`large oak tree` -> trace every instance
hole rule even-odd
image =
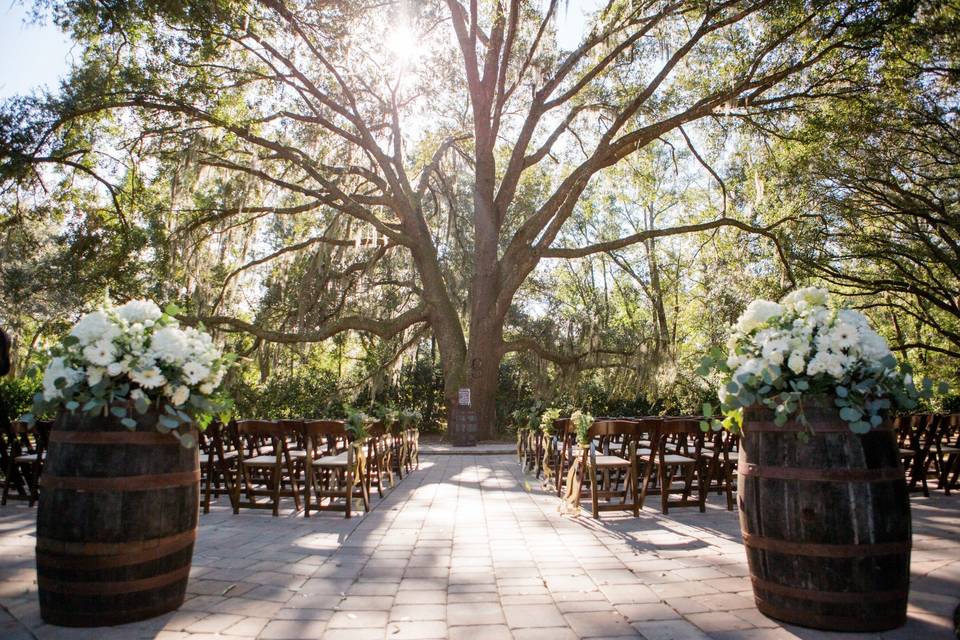
[[[524,349],[561,362],[571,358],[525,335],[505,335],[504,325],[521,285],[544,259],[577,259],[665,236],[728,226],[772,236],[776,231],[722,213],[717,219],[624,232],[615,228],[576,245],[559,243],[560,233],[594,178],[636,152],[676,135],[698,161],[696,122],[723,117],[761,126],[808,103],[852,91],[885,24],[910,12],[910,3],[743,0],[610,1],[598,7],[576,48],[559,46],[555,22],[568,3],[514,0],[389,2],[287,1],[141,2],[72,0],[44,3],[83,47],[81,60],[59,94],[42,103],[25,100],[7,105],[1,135],[5,177],[24,184],[52,163],[89,178],[108,194],[120,224],[140,203],[141,185],[176,167],[168,200],[187,216],[178,232],[223,233],[265,216],[314,219],[247,263],[219,274],[220,292],[190,309],[194,318],[222,330],[248,332],[262,340],[288,343],[321,341],[348,330],[389,338],[418,326],[430,329],[438,345],[448,403],[455,403],[457,388],[469,386],[483,428],[493,428],[497,367],[506,353]],[[229,312],[229,294],[247,270],[290,254],[312,252],[310,269],[326,274],[319,285],[307,278],[297,293],[310,311],[274,327],[265,317],[245,320]],[[396,312],[388,318],[345,303],[344,289],[357,284],[356,274],[367,274],[365,293]],[[341,272],[332,273],[333,258],[354,250],[364,255]],[[221,177],[219,192],[191,192],[210,171]]]

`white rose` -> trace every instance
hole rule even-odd
[[[179,328],[171,326],[167,326],[160,329],[152,335],[150,342],[150,352],[159,360],[170,363],[180,363],[185,360],[188,350],[188,342],[186,334]]]
[[[142,399],[146,399],[146,394],[140,389],[133,389],[129,395],[130,399],[136,401]]]
[[[131,324],[155,320],[160,318],[162,313],[158,306],[152,301],[144,300],[131,300],[117,308],[116,311],[119,316]]]
[[[878,362],[890,354],[891,352],[885,339],[874,331],[870,329],[861,332],[861,348],[864,358],[874,362]]]
[[[762,299],[758,299],[751,302],[736,323],[736,329],[745,334],[762,325],[771,319],[782,314],[784,310],[782,306],[774,302]]]
[[[88,367],[86,375],[87,379],[87,383],[91,386],[95,385],[102,381],[105,369],[98,367]]]
[[[206,395],[211,395],[214,391],[214,385],[208,382],[200,385],[199,390],[201,394]]]
[[[171,402],[176,406],[183,405],[189,399],[190,393],[189,388],[184,385],[179,385],[171,396]]]
[[[124,372],[124,367],[123,363],[119,362],[111,362],[107,367],[106,371],[109,376],[114,377],[118,376]]]
[[[83,316],[71,330],[70,335],[79,339],[81,345],[86,345],[101,340],[111,340],[120,334],[120,329],[109,317],[105,312],[99,310],[90,313]]]
[[[806,366],[806,363],[804,358],[804,354],[799,351],[793,351],[790,356],[787,365],[796,374],[802,374]]]
[[[758,358],[753,358],[748,360],[744,363],[734,372],[733,377],[738,383],[745,378],[750,376],[759,374],[764,369],[764,362]]]
[[[796,308],[799,310],[811,307],[827,305],[829,300],[829,293],[826,289],[814,287],[806,287],[792,292],[783,298],[781,302],[786,306]]]

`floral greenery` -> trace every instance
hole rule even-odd
[[[540,421],[540,427],[544,434],[549,436],[554,434],[554,420],[559,419],[562,412],[559,408],[552,407],[547,409],[542,415]]]
[[[370,436],[368,428],[369,423],[373,422],[373,418],[364,412],[349,406],[344,406],[346,416],[346,429],[352,440],[361,442],[367,440]]]
[[[542,403],[537,400],[530,405],[516,409],[511,414],[516,430],[527,430],[532,429],[537,425],[540,418]]]
[[[585,446],[590,444],[589,430],[594,421],[594,417],[588,413],[578,410],[571,414],[571,420],[576,430],[577,438],[578,443]]]
[[[31,376],[6,378],[0,379],[0,428],[4,427],[10,422],[16,420],[31,409],[33,396],[42,389],[42,384],[38,374]]]
[[[163,311],[151,301],[133,300],[114,308],[107,298],[101,308],[83,316],[51,352],[52,357],[43,374],[42,391],[34,396],[33,413],[23,416],[30,423],[36,416],[64,410],[92,415],[114,416],[128,429],[135,429],[138,423],[134,416],[146,414],[152,407],[158,411],[157,430],[176,436],[187,447],[196,443],[189,432],[179,430],[194,424],[203,431],[215,415],[226,421],[232,402],[217,391],[235,356],[221,354],[206,331],[189,327],[183,330],[173,316],[181,311],[173,304]]]
[[[840,416],[854,433],[865,433],[882,424],[884,413],[894,407],[903,410],[915,409],[919,399],[932,396],[933,383],[925,378],[919,390],[914,383],[910,366],[905,363],[898,365],[885,340],[870,327],[867,318],[857,311],[833,306],[826,290],[812,287],[794,291],[778,303],[765,300],[754,300],[738,320],[728,343],[728,354],[718,350],[702,360],[700,374],[707,375],[714,370],[720,372],[719,394],[725,419],[701,423],[701,428],[725,428],[737,431],[742,425],[742,408],[759,403],[775,411],[775,424],[782,425],[791,417],[806,425],[803,403],[813,396],[832,396]],[[705,404],[704,415],[712,416],[712,406]],[[939,391],[944,394],[946,386],[940,385]]]
[[[403,409],[399,411],[399,422],[401,429],[406,430],[420,422],[422,419],[422,415],[420,411],[409,409]]]

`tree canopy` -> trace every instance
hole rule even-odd
[[[401,375],[416,378],[449,405],[460,387],[470,387],[483,424],[493,428],[496,409],[524,399],[621,399],[651,407],[692,409],[712,391],[694,372],[699,354],[724,341],[726,328],[754,294],[777,297],[799,282],[824,281],[867,310],[897,348],[953,375],[960,342],[956,197],[957,6],[936,2],[664,1],[598,3],[575,48],[565,50],[557,35],[558,14],[571,8],[557,1],[261,2],[73,2],[39,2],[36,9],[70,33],[83,53],[57,93],[10,99],[0,113],[4,316],[25,355],[109,288],[113,297],[149,296],[185,307],[184,322],[205,323],[249,360],[241,387],[327,371],[338,393],[378,395]]]

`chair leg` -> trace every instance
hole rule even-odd
[[[274,465],[272,468],[272,498],[273,502],[272,507],[273,516],[277,517],[279,513],[281,474],[281,469],[279,465]]]
[[[667,516],[668,510],[669,495],[672,473],[666,464],[659,464],[661,504],[662,513]]]
[[[352,471],[344,471],[343,482],[342,486],[345,492],[346,501],[345,512],[345,518],[350,518],[353,499],[353,495],[355,483],[354,475]]]
[[[203,511],[206,515],[210,510],[212,483],[212,475],[214,472],[210,459],[204,465],[205,480],[204,497],[204,504]]]
[[[32,508],[38,500],[38,488],[39,464],[30,464],[30,471],[28,479],[29,499],[28,505]]]
[[[599,519],[597,475],[597,470],[587,464],[587,472],[590,477],[591,492],[592,514],[595,519]]]

